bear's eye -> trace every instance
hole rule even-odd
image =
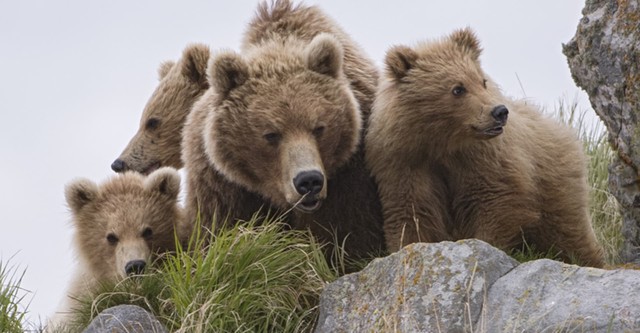
[[[148,119],[145,125],[146,130],[152,130],[156,129],[159,125],[160,124],[160,120],[156,118],[152,118]]]
[[[325,129],[325,126],[317,126],[313,131],[313,135],[317,137],[321,137]]]
[[[485,78],[483,81],[483,85],[486,90],[487,87],[487,81]]]
[[[106,238],[109,244],[114,245],[119,241],[118,237],[113,233],[109,233]]]
[[[143,238],[148,239],[152,237],[153,233],[151,228],[147,227],[142,231],[141,235]]]
[[[281,138],[281,134],[275,132],[271,132],[263,135],[264,139],[271,145],[277,145],[279,142]]]
[[[463,95],[467,91],[465,87],[463,86],[457,86],[453,88],[452,93],[455,96],[459,96]]]

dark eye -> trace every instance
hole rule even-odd
[[[147,227],[142,231],[141,235],[143,238],[148,239],[152,237],[153,233],[151,228]]]
[[[462,86],[457,86],[453,88],[452,93],[455,96],[460,96],[466,93],[466,88]]]
[[[109,244],[114,245],[119,241],[118,237],[113,233],[109,233],[106,238],[109,243]]]
[[[313,135],[317,137],[321,137],[325,129],[325,126],[317,126],[313,131]]]
[[[487,81],[485,78],[483,81],[483,85],[486,90],[487,87]]]
[[[156,118],[151,118],[149,119],[148,119],[145,125],[145,128],[148,130],[152,130],[156,129],[159,125],[160,124],[160,120]]]
[[[271,145],[277,145],[279,142],[281,138],[281,134],[275,132],[271,132],[271,133],[264,134],[264,139]]]

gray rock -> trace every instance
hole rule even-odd
[[[640,272],[629,270],[614,270],[610,271],[591,268],[584,268],[544,259],[522,264],[495,282],[489,290],[480,320],[476,328],[476,332],[604,332],[640,332]]]
[[[119,305],[105,310],[98,315],[82,333],[167,333],[168,331],[151,313],[140,307],[132,305]]]
[[[344,276],[326,287],[321,296],[320,303],[320,313],[316,333],[335,332],[470,332],[474,323],[478,320],[486,293],[494,281],[516,266],[517,262],[502,252],[479,240],[465,240],[457,242],[444,242],[431,244],[421,243],[409,245],[400,251],[385,258],[376,259],[360,272]]]
[[[619,1],[603,0],[587,0],[583,14],[575,35],[563,48],[563,52],[567,56],[572,75],[577,85],[583,88],[589,96],[592,107],[606,125],[609,133],[609,141],[617,153],[618,157],[609,168],[609,181],[610,189],[621,205],[623,218],[623,232],[625,241],[621,255],[624,261],[640,263],[640,131],[638,127],[640,116],[640,8],[638,0]]]

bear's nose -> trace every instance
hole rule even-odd
[[[494,119],[499,122],[503,124],[506,123],[508,116],[509,111],[508,110],[506,106],[502,105],[498,105],[492,110],[491,114]]]
[[[307,194],[313,195],[317,194],[322,190],[324,183],[324,178],[323,174],[318,171],[304,171],[299,173],[294,177],[293,182],[297,192],[302,195]]]
[[[120,159],[116,159],[111,165],[112,170],[118,173],[122,172],[126,170],[126,163]]]
[[[146,266],[146,262],[143,260],[132,260],[125,265],[125,271],[127,275],[130,275],[139,274],[143,273]]]

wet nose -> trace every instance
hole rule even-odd
[[[132,260],[125,265],[125,271],[127,275],[130,275],[139,274],[143,273],[146,266],[146,262],[143,260]]]
[[[324,177],[322,173],[314,170],[315,171],[304,171],[299,173],[294,177],[293,182],[297,192],[303,195],[307,193],[313,195],[318,194],[322,190],[324,183]]]
[[[502,105],[498,105],[492,110],[491,114],[492,116],[495,120],[504,124],[507,120],[509,111],[508,110],[506,106]]]
[[[126,163],[120,159],[116,159],[111,165],[112,170],[118,173],[122,172],[126,170]]]

